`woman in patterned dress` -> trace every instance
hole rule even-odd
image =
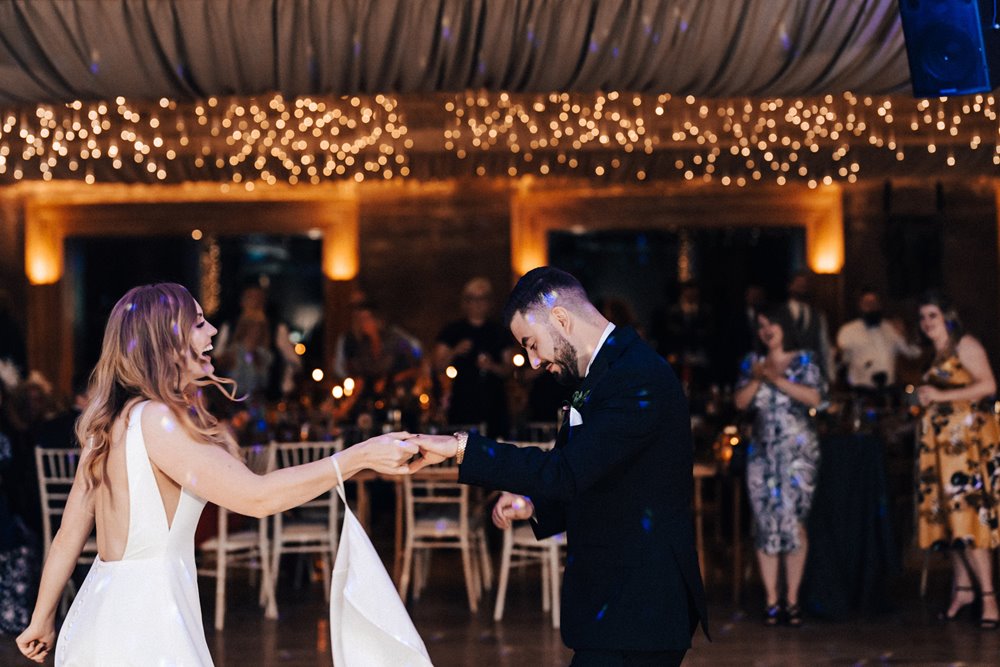
[[[766,592],[765,625],[774,626],[783,618],[790,626],[798,627],[802,622],[798,598],[807,552],[805,521],[811,507],[820,455],[817,434],[808,412],[821,404],[825,390],[822,374],[813,352],[798,350],[794,326],[786,307],[768,309],[757,317],[759,351],[751,353],[742,361],[735,401],[738,409],[755,409],[756,414],[747,467],[748,493],[755,518],[757,557]],[[779,571],[783,561],[785,572],[784,609],[778,587]]]
[[[999,617],[991,570],[991,550],[1000,544],[997,509],[1000,486],[1000,428],[989,406],[981,404],[996,392],[996,384],[985,350],[978,340],[965,333],[955,310],[942,295],[931,293],[920,300],[920,329],[933,345],[935,358],[917,392],[921,405],[925,407],[919,451],[919,474],[917,493],[920,548],[949,549],[953,570],[953,588],[949,607],[941,617],[953,621],[961,610],[975,601],[975,590],[978,585],[981,602],[980,626],[986,629],[997,628]]]

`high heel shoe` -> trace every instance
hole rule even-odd
[[[764,617],[763,621],[765,626],[772,627],[777,626],[782,616],[782,606],[777,602],[776,604],[770,605],[765,608]]]
[[[948,608],[939,612],[938,616],[939,620],[950,622],[957,620],[964,611],[967,608],[974,603],[975,599],[974,595],[972,599],[956,608],[953,614],[949,614],[948,612],[959,592],[971,592],[974,594],[975,588],[971,586],[956,586],[953,590],[951,598],[952,602]]]
[[[995,618],[989,619],[981,617],[979,623],[980,629],[987,630],[996,630],[1000,624],[1000,619]],[[995,591],[984,591],[980,594],[982,598],[991,597],[996,597]]]
[[[786,612],[785,622],[789,627],[798,628],[803,625],[803,621],[801,609],[798,604],[792,604],[787,607]]]

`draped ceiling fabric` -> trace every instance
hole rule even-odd
[[[997,119],[1000,109],[992,95],[944,100],[913,100],[897,0],[0,0],[0,181],[78,179],[89,182],[159,182],[208,181],[241,184],[405,177],[428,179],[468,176],[581,176],[612,181],[679,179],[745,185],[755,181],[820,183],[895,176],[994,175],[998,172]]]
[[[3,0],[0,4],[0,104],[125,98],[190,100],[215,95],[405,93],[475,90],[545,92],[615,90],[699,95],[708,97],[809,95],[845,91],[879,94],[906,91],[909,78],[896,0],[554,0],[548,1],[458,0]]]

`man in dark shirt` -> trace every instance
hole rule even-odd
[[[511,369],[510,359],[513,353],[509,335],[499,322],[490,318],[493,298],[492,286],[486,278],[473,278],[462,289],[461,304],[463,318],[446,325],[436,338],[435,368],[440,373],[453,366],[456,376],[452,379],[447,415],[449,424],[475,424],[486,423],[488,434],[497,437],[506,437],[508,433],[508,415],[505,383]]]

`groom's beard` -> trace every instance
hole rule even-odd
[[[560,384],[573,387],[578,386],[582,379],[579,371],[577,353],[575,347],[552,326],[550,330],[554,345],[554,357],[553,362],[558,369],[552,373]]]

